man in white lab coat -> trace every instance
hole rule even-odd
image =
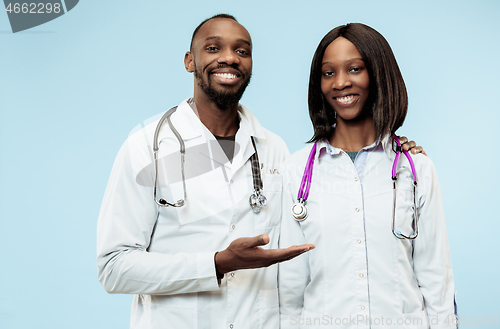
[[[190,51],[185,54],[186,71],[194,73],[194,95],[180,104],[171,116],[171,121],[186,146],[186,159],[183,179],[179,158],[179,141],[167,124],[159,132],[159,161],[157,197],[172,202],[183,198],[185,183],[186,203],[181,207],[161,207],[156,204],[153,197],[154,176],[153,137],[159,120],[155,120],[129,136],[116,158],[105,194],[98,222],[97,244],[99,279],[107,292],[134,294],[130,328],[279,328],[277,266],[270,265],[292,258],[312,249],[313,245],[292,246],[286,249],[277,249],[280,223],[282,182],[278,167],[289,153],[282,139],[262,127],[255,117],[238,102],[250,80],[252,68],[252,41],[247,30],[230,15],[217,15],[205,21],[194,31]],[[267,199],[267,206],[252,210],[248,199],[259,183],[263,181],[263,193]]]

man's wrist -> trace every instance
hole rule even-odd
[[[219,252],[218,250],[214,255],[214,264],[215,268],[216,276],[218,280],[222,280],[222,279],[224,276],[224,274],[220,273],[218,270],[216,261],[216,257]]]

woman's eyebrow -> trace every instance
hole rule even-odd
[[[361,58],[353,58],[348,60],[344,61],[346,62],[348,62],[359,61],[357,60],[363,61],[363,59]],[[323,61],[322,66],[328,64],[334,64],[331,62],[324,62]]]

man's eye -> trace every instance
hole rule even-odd
[[[218,50],[218,48],[214,46],[210,46],[206,47],[206,50],[210,52],[214,52]]]
[[[241,55],[248,56],[249,54],[249,52],[243,49],[238,49],[240,50],[236,50],[236,54],[237,53]]]

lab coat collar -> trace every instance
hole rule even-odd
[[[238,112],[240,120],[240,129],[244,129],[248,131],[249,135],[261,139],[265,139],[266,137],[265,132],[259,121],[256,118],[245,106],[239,104]]]
[[[202,128],[202,124],[198,117],[188,103],[189,99],[186,99],[179,104],[176,111],[172,114],[171,119],[174,126],[177,130],[181,136],[183,140],[189,140],[198,137],[202,136],[203,132]]]
[[[172,122],[184,140],[195,138],[203,134],[203,123],[201,122],[196,114],[188,103],[192,99],[190,98],[185,100],[178,106],[176,111],[171,118]],[[243,130],[248,133],[249,136],[253,136],[260,139],[266,139],[265,131],[256,118],[245,106],[239,104],[238,112],[240,121],[240,126],[239,130]]]
[[[381,144],[383,148],[384,152],[385,152],[389,159],[393,160],[394,159],[396,154],[393,149],[393,141],[392,137],[388,134],[386,134],[382,139]]]
[[[232,165],[232,171],[234,172],[243,166],[246,162],[255,152],[250,138],[261,139],[266,139],[266,135],[264,129],[254,115],[244,106],[240,104],[238,111],[240,122],[239,128],[235,139],[236,143],[240,146],[240,150],[238,154],[235,154]],[[258,143],[256,139],[256,145]]]
[[[389,158],[393,159],[395,154],[392,148],[392,142],[393,140],[389,134],[387,134],[381,139],[379,139],[372,144],[363,148],[362,150],[367,150],[378,147],[380,144],[384,151]],[[329,141],[325,139],[317,142],[317,148],[315,154],[315,160],[318,160],[322,155],[327,153],[333,155],[340,154],[342,150],[334,147],[330,145]]]
[[[251,142],[251,136],[260,139],[266,139],[266,135],[264,129],[254,115],[244,106],[239,103],[238,112],[240,122],[235,141],[240,145],[239,157],[236,153],[233,162],[233,168],[240,168],[255,152]],[[183,140],[188,140],[198,138],[201,143],[211,141],[217,141],[211,132],[202,123],[190,105],[191,98],[183,101],[178,107],[175,113],[173,113],[171,119],[173,124],[181,135]],[[205,155],[221,165],[231,166],[223,152],[210,152]],[[211,145],[217,145],[215,144],[211,142]]]

